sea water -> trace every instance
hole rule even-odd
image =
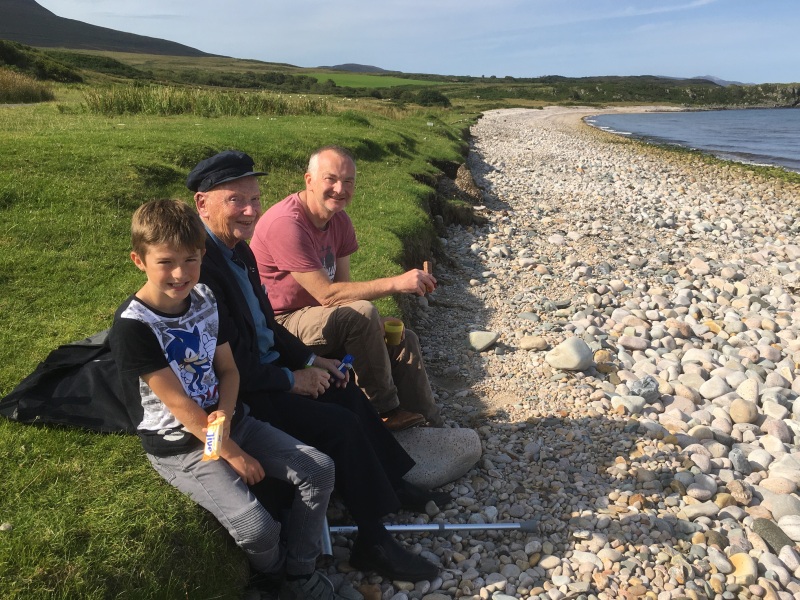
[[[610,132],[658,143],[673,144],[710,153],[720,158],[749,163],[779,166],[800,173],[800,108],[781,108],[777,109],[749,109],[681,112],[604,114],[586,118],[587,123]]]

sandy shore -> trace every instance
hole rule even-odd
[[[483,440],[484,457],[466,476],[449,486],[454,503],[421,519],[477,523],[539,521],[536,533],[490,531],[441,537],[401,536],[443,567],[441,578],[414,586],[374,580],[363,591],[375,598],[613,599],[618,598],[800,598],[800,450],[800,377],[798,187],[766,179],[733,166],[711,166],[698,159],[632,143],[585,126],[580,117],[603,112],[593,108],[489,111],[474,127],[469,166],[484,195],[485,226],[449,227],[443,241],[449,258],[435,267],[442,287],[413,315],[435,386],[450,426],[475,426]]]

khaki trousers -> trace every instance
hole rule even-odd
[[[384,341],[384,332],[382,320],[375,306],[370,301],[356,301],[345,305],[333,307],[306,307],[293,312],[276,316],[278,321],[319,355],[341,359],[346,354],[352,354],[356,382],[379,413],[383,413],[399,406],[405,410],[421,413],[431,424],[438,426],[442,424],[440,408],[436,406],[423,362],[418,337],[413,331],[405,329],[405,338],[398,346],[387,347]]]

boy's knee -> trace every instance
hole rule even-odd
[[[317,450],[317,463],[319,466],[321,473],[325,476],[333,476],[335,468],[334,462],[332,458],[326,454],[322,452]]]
[[[242,514],[229,519],[233,530],[232,534],[239,545],[248,551],[257,553],[266,552],[278,545],[281,527],[280,523],[273,519],[267,510],[259,505],[251,508]]]
[[[312,447],[308,447],[303,454],[298,470],[305,473],[309,480],[313,488],[322,491],[332,491],[335,481],[335,465],[333,460],[330,456]]]

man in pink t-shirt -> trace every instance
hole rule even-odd
[[[398,276],[360,282],[350,280],[350,255],[358,249],[354,228],[344,209],[349,205],[354,191],[356,168],[352,155],[342,147],[328,146],[317,151],[311,157],[305,177],[306,189],[289,196],[269,209],[258,221],[250,246],[257,259],[259,273],[279,322],[320,355],[353,355],[356,380],[391,430],[399,430],[426,422],[439,427],[443,424],[440,409],[435,403],[423,362],[417,335],[407,329],[400,345],[390,347],[385,344],[383,321],[371,300],[397,293],[426,294],[434,289],[437,280],[431,275],[416,268]]]

